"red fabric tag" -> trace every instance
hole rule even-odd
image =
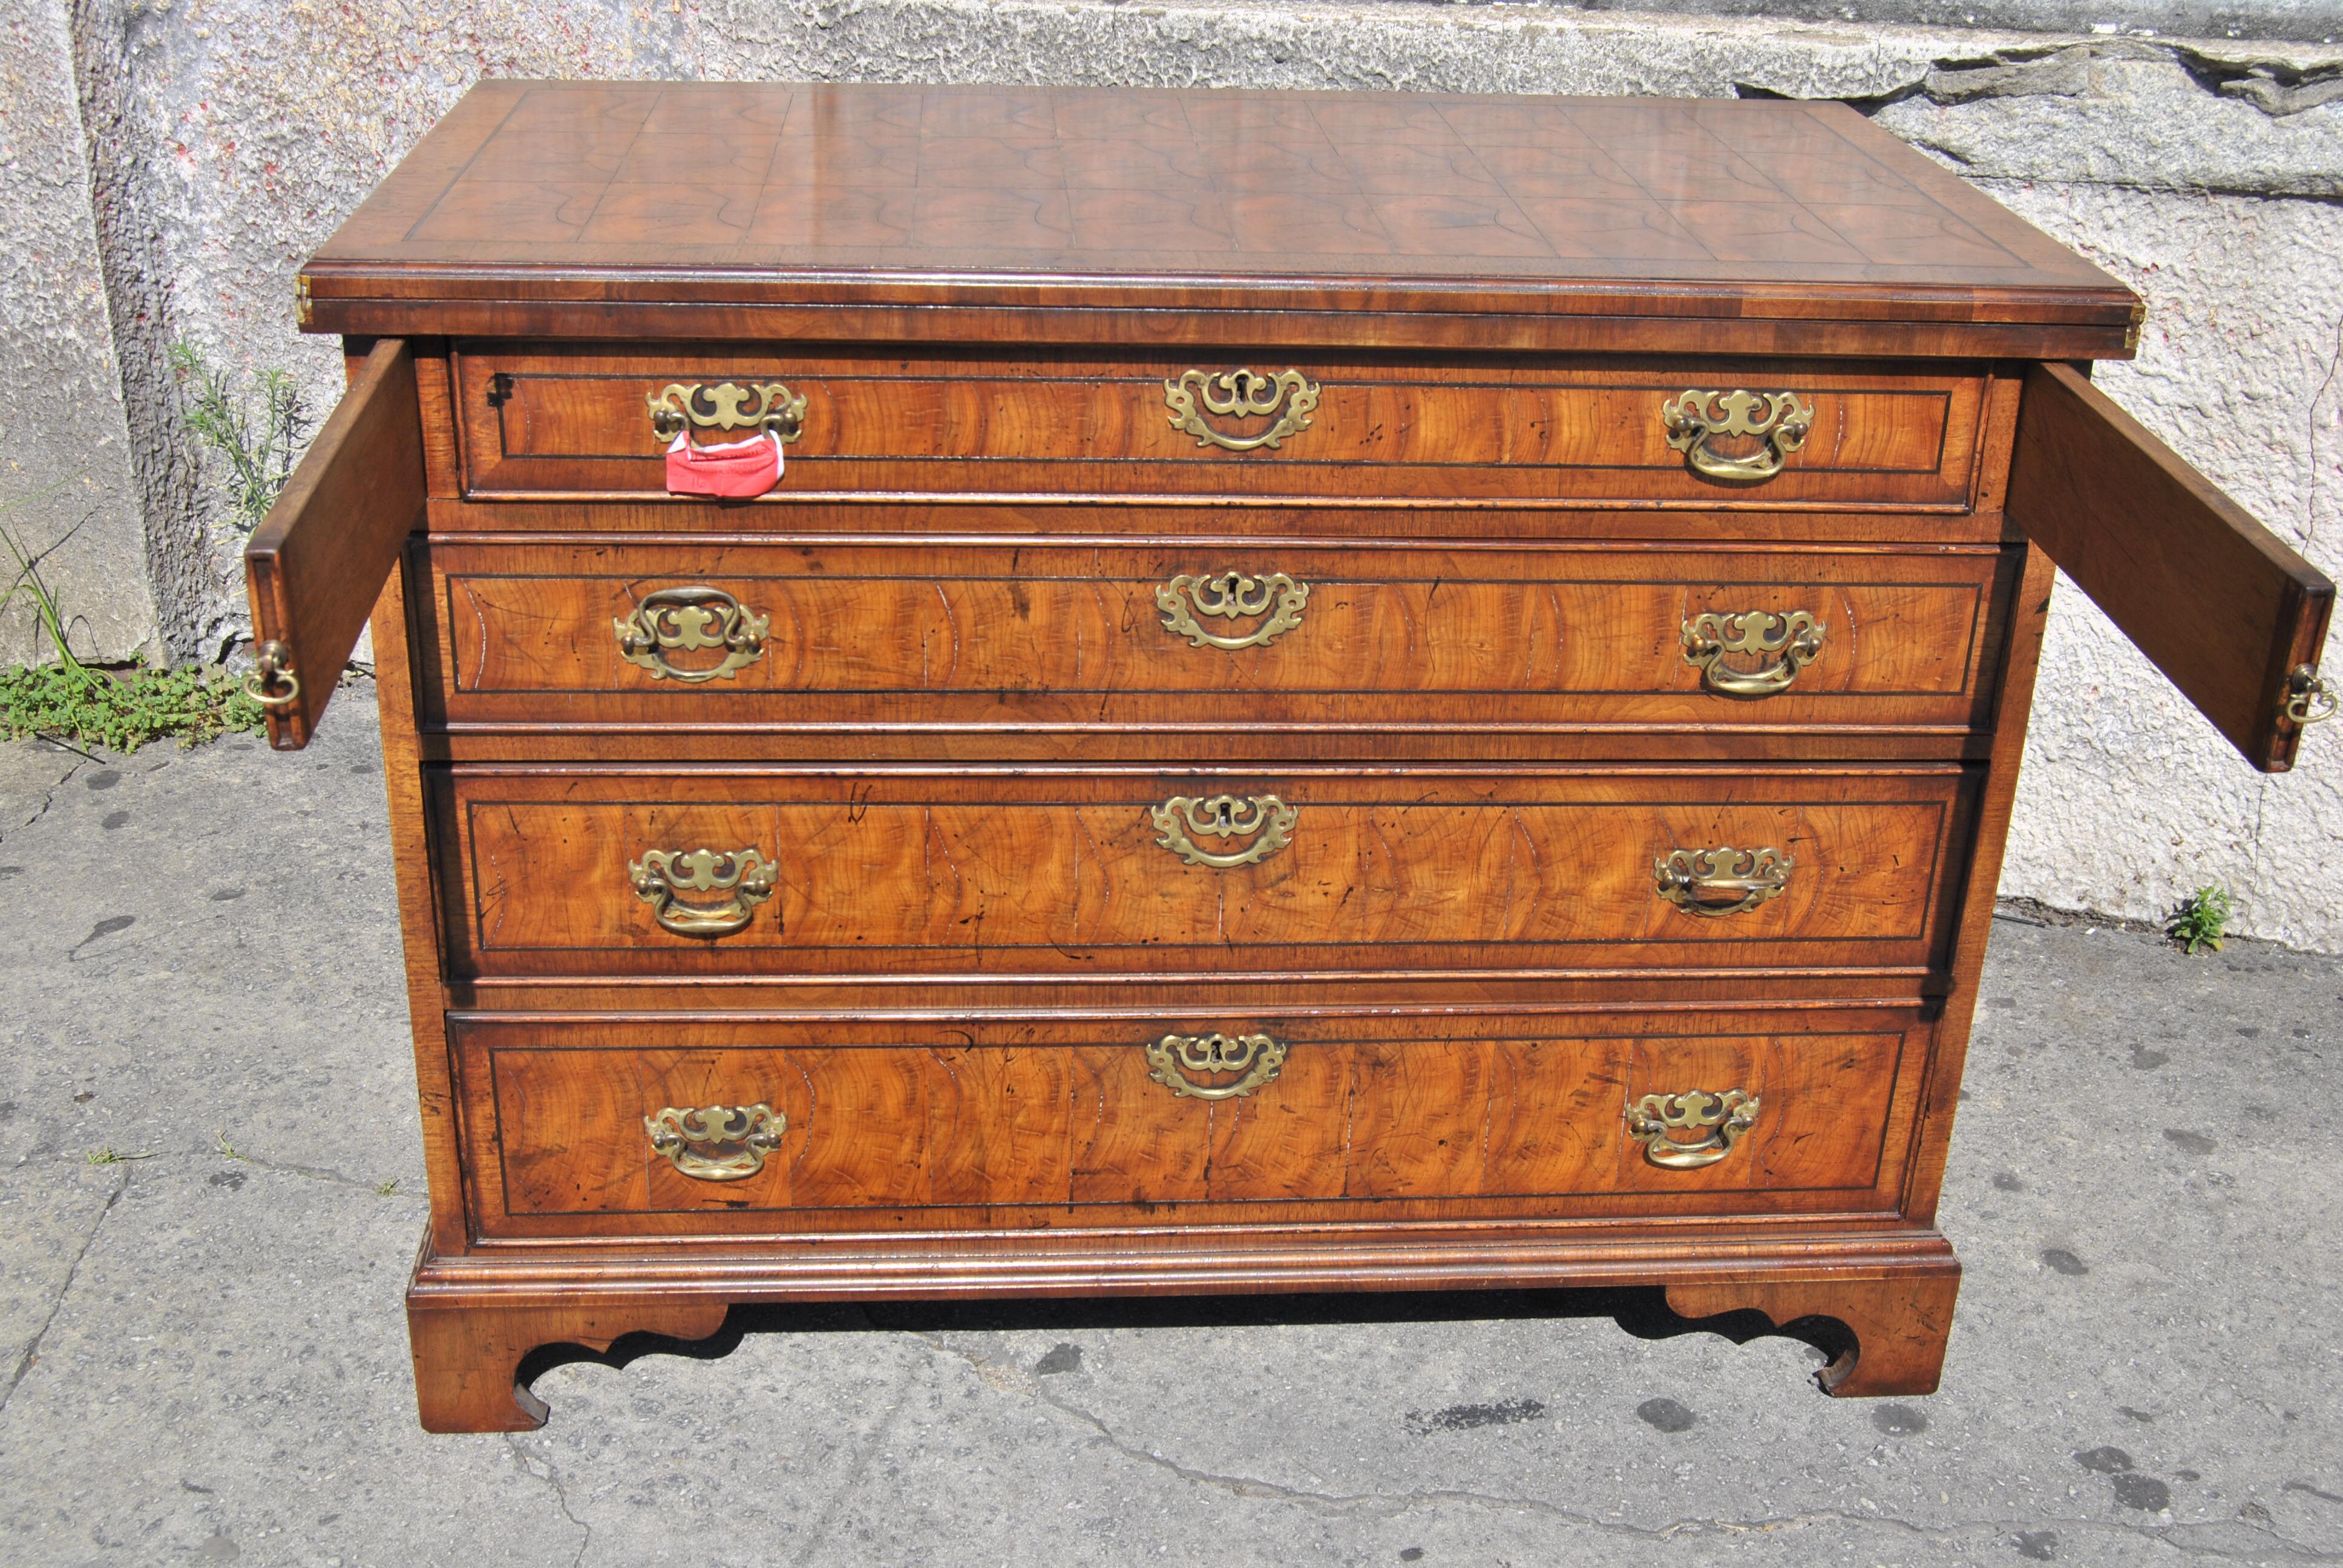
[[[687,435],[679,435],[666,452],[666,481],[669,493],[747,499],[769,492],[778,482],[782,470],[781,445],[777,435],[770,432],[744,441],[703,447],[691,445]]]

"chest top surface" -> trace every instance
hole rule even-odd
[[[321,299],[679,299],[771,306],[833,302],[1227,309],[1308,302],[1316,308],[1724,315],[1790,319],[2121,323],[2137,302],[2125,287],[1841,105],[1368,94],[705,84],[488,82],[471,90],[318,253],[304,276]]]

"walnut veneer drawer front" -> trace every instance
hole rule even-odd
[[[1440,971],[1775,966],[1917,969],[1939,961],[1977,769],[1921,766],[1870,769],[1291,769],[1277,775],[1101,770],[708,769],[652,770],[468,768],[433,770],[450,970],[465,976],[794,974],[990,980],[1001,977]]]
[[[1634,360],[1410,364],[1269,352],[1248,362],[1103,362],[1035,356],[932,358],[782,355],[709,347],[669,352],[548,345],[530,351],[459,350],[455,359],[466,493],[478,498],[664,495],[663,451],[680,423],[699,440],[737,440],[775,408],[785,420],[786,468],[771,499],[849,496],[1247,498],[1353,498],[1740,506],[1961,508],[1969,501],[1988,383],[1983,369],[1837,361]]]
[[[1901,1065],[1923,1060],[1928,1030],[1907,1010],[1776,1014],[1163,1020],[1141,1022],[719,1022],[657,1019],[553,1024],[474,1015],[453,1023],[480,1230],[492,1237],[1161,1222],[1168,1204],[1184,1220],[1344,1219],[1370,1203],[1384,1217],[1846,1211],[1892,1207],[1916,1088]]]
[[[1475,729],[1840,726],[1956,730],[1990,722],[1991,659],[2020,557],[1989,548],[1759,552],[1614,545],[1555,550],[1388,550],[1168,545],[1151,547],[508,544],[439,540],[429,548],[418,618],[427,655],[426,718],[463,727],[685,726],[712,729],[1193,730],[1204,744],[1277,729]]]

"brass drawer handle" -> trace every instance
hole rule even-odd
[[[1197,447],[1216,446],[1233,452],[1279,447],[1283,437],[1312,427],[1311,413],[1318,405],[1322,388],[1292,368],[1266,377],[1244,368],[1215,374],[1192,368],[1163,385],[1172,426],[1196,437]],[[1212,428],[1203,417],[1204,412],[1228,418],[1278,417],[1267,431],[1252,437],[1234,437]]]
[[[1160,836],[1157,842],[1190,864],[1227,869],[1262,861],[1289,844],[1299,811],[1274,795],[1242,798],[1225,794],[1206,799],[1174,797],[1149,810]],[[1221,853],[1206,851],[1193,842],[1194,836],[1228,839],[1254,835],[1252,842],[1238,851]]]
[[[1755,393],[1739,390],[1687,390],[1663,403],[1660,413],[1671,447],[1684,453],[1687,467],[1695,474],[1718,482],[1745,484],[1767,481],[1780,471],[1787,456],[1802,448],[1810,432],[1814,410],[1795,392]],[[1722,457],[1707,450],[1707,440],[1721,436],[1763,438],[1765,449],[1741,459]]]
[[[1264,647],[1302,621],[1311,588],[1281,571],[1258,578],[1232,570],[1202,576],[1178,575],[1156,591],[1155,598],[1165,629],[1189,639],[1192,645],[1233,651],[1251,647]],[[1266,616],[1262,623],[1242,636],[1220,635],[1204,629],[1195,618],[1199,615],[1232,619]]]
[[[645,397],[654,434],[666,442],[691,428],[729,430],[746,428],[774,433],[784,442],[795,442],[801,434],[808,399],[779,382],[744,387],[728,381],[718,384],[670,384]]]
[[[1151,1078],[1179,1096],[1214,1101],[1250,1095],[1276,1079],[1288,1051],[1286,1045],[1263,1033],[1232,1037],[1216,1032],[1202,1036],[1168,1035],[1144,1047]],[[1196,1081],[1190,1074],[1207,1076],[1233,1072],[1241,1075],[1236,1081],[1217,1086]]]
[[[1703,613],[1681,624],[1681,639],[1685,661],[1700,670],[1704,687],[1719,695],[1739,699],[1760,699],[1788,690],[1803,669],[1821,654],[1827,628],[1806,610],[1795,610],[1785,616],[1755,610],[1737,614]],[[1726,654],[1759,656],[1771,661],[1757,669],[1736,669],[1722,662]]]
[[[1752,851],[1725,848],[1696,850],[1675,849],[1654,860],[1656,891],[1661,898],[1692,914],[1708,918],[1721,918],[1749,910],[1782,893],[1795,867],[1795,858],[1768,847]]]
[[[2289,673],[2288,683],[2288,697],[2284,710],[2287,717],[2298,727],[2305,727],[2333,719],[2343,703],[2335,687],[2318,674],[2312,666],[2306,664],[2298,667]]]
[[[302,686],[292,664],[292,649],[281,640],[266,639],[256,648],[255,668],[244,677],[242,693],[266,709],[280,710],[290,708],[298,699]]]
[[[691,851],[649,851],[628,866],[629,880],[637,896],[652,906],[659,926],[674,934],[697,938],[715,938],[736,932],[749,925],[755,909],[771,897],[778,886],[778,867],[751,848],[722,853],[701,849]],[[687,894],[729,893],[729,898],[714,904],[681,901]]]
[[[695,684],[719,678],[728,678],[761,658],[770,618],[748,611],[732,595],[712,588],[691,586],[658,590],[643,597],[628,617],[612,620],[618,650],[624,660],[650,671],[652,678]],[[672,651],[697,652],[723,649],[722,661],[711,667],[692,669],[670,663],[665,655]]]
[[[1645,1159],[1654,1166],[1674,1170],[1696,1169],[1723,1161],[1739,1137],[1755,1125],[1762,1100],[1735,1088],[1721,1094],[1694,1091],[1674,1095],[1648,1094],[1630,1107],[1625,1115],[1631,1137],[1645,1145]],[[1670,1131],[1709,1130],[1707,1135],[1695,1141],[1680,1141],[1669,1137]]]
[[[741,1180],[759,1172],[767,1155],[778,1149],[788,1126],[786,1115],[761,1102],[747,1106],[710,1106],[699,1109],[668,1107],[643,1121],[651,1147],[684,1175],[701,1181],[726,1181]]]

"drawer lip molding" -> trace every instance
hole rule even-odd
[[[1183,1219],[1199,1223],[1336,1221],[1373,1212],[1395,1221],[1885,1211],[1896,1201],[1933,1024],[1919,1009],[1644,1014],[1631,1006],[1568,1019],[1477,1010],[1423,1019],[1288,1020],[1275,1010],[1161,1015],[1148,1024],[1034,1017],[1012,1022],[633,1019],[558,1023],[476,1014],[449,1021],[482,1238],[620,1240],[653,1233],[742,1236],[1030,1226],[1065,1229]],[[1692,1169],[1652,1160],[1632,1117],[1644,1098],[1702,1089],[1708,1077],[1764,1102],[1727,1154]],[[751,1105],[777,1129],[749,1174],[713,1182],[679,1175],[644,1129],[676,1106]],[[1154,1043],[1189,1025],[1244,1039],[1275,1056],[1212,1099],[1165,1092]]]
[[[1840,729],[1936,735],[1980,732],[1992,722],[1994,676],[2022,553],[1911,545],[1830,551],[1611,543],[1566,550],[1403,548],[1155,540],[1111,544],[878,542],[528,541],[438,537],[414,548],[419,694],[426,724],[472,734],[582,728],[599,732],[672,727],[723,734],[818,734],[842,728],[937,735],[1403,731],[1635,733]],[[756,657],[694,651],[690,679],[663,678],[628,641],[645,609],[690,595],[758,632]],[[1185,632],[1177,586],[1205,571],[1291,583],[1310,597],[1225,623],[1239,635],[1275,628],[1258,647],[1197,646]],[[1803,617],[1815,648],[1769,695],[1722,695],[1719,678],[1762,670],[1762,658],[1694,642],[1719,618]]]
[[[1376,496],[1406,502],[1604,503],[1723,509],[1874,507],[1961,511],[1972,505],[1977,453],[1987,441],[1989,367],[1979,362],[1717,358],[1565,358],[1512,367],[1496,359],[1361,357],[1299,347],[1255,350],[1249,362],[1303,374],[1320,389],[1308,427],[1252,450],[1199,442],[1165,407],[1165,386],[1201,367],[1191,359],[1105,360],[1041,348],[948,357],[779,351],[765,347],[458,341],[450,354],[463,495],[477,500],[632,499],[668,504],[663,440],[644,416],[645,400],[677,382],[785,383],[809,404],[779,484],[752,505],[869,497],[1095,499],[1208,498],[1228,506]],[[1686,397],[1745,389],[1800,397],[1812,417],[1805,440],[1763,479],[1721,482],[1690,467],[1666,411]]]
[[[901,977],[906,960],[977,983],[1020,976],[1638,968],[1901,970],[1939,964],[1982,769],[1957,765],[1757,768],[1311,768],[1264,772],[1170,769],[463,766],[428,769],[451,977]],[[749,844],[776,867],[777,891],[737,933],[704,941],[659,930],[633,890],[627,867],[648,852],[697,849],[701,839],[725,850]],[[1153,810],[1173,794],[1277,798],[1296,812],[1292,841],[1252,865],[1187,865],[1161,848]],[[1810,869],[1778,897],[1729,918],[1700,919],[1670,906],[1654,882],[1654,862],[1674,849],[1770,848]]]

